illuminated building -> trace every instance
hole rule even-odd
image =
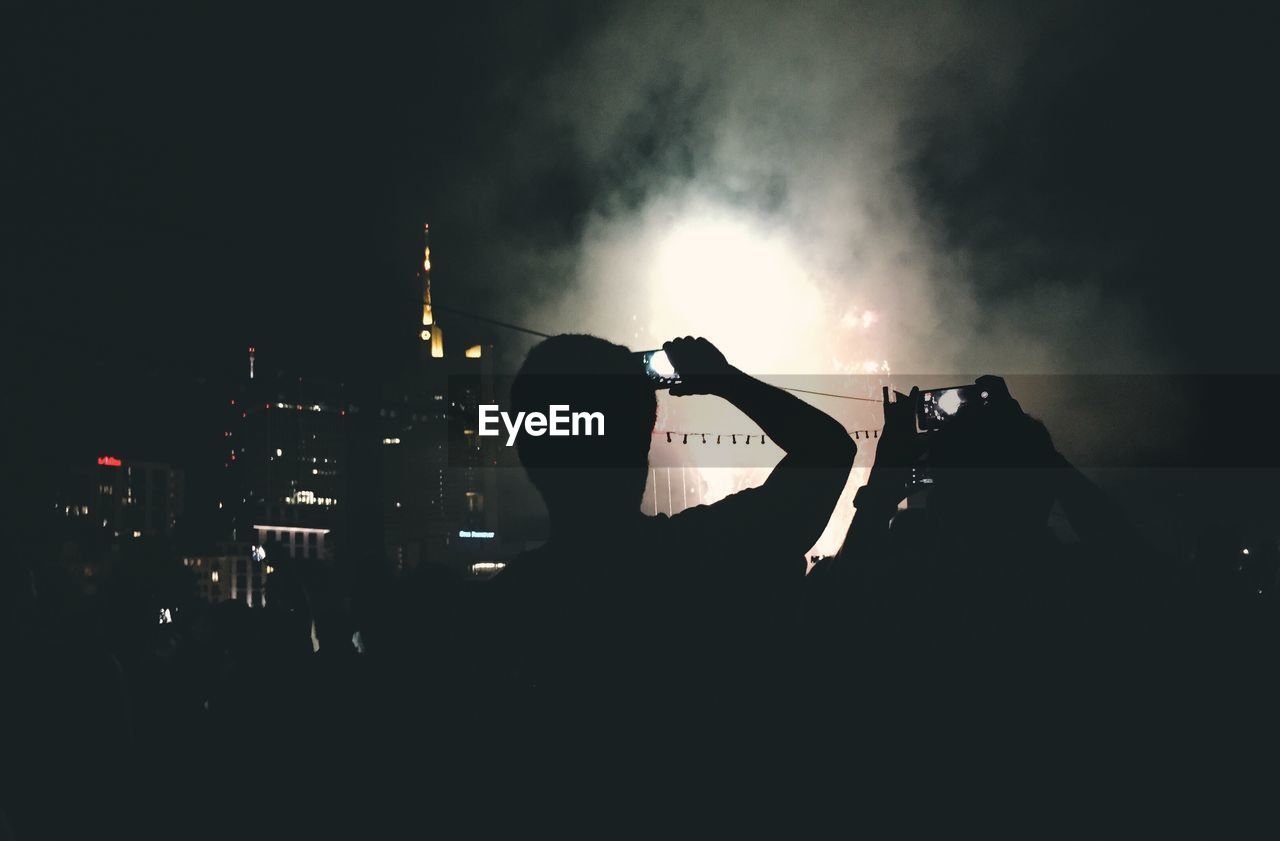
[[[161,463],[127,460],[114,455],[101,455],[91,464],[86,464],[72,471],[57,504],[69,526],[103,530],[109,537],[129,539],[170,535],[183,511],[185,491],[185,475],[183,470]]]
[[[85,459],[65,473],[54,503],[59,550],[56,558],[49,559],[82,595],[93,595],[109,576],[121,554],[153,550],[157,544],[164,545],[173,535],[183,513],[185,492],[185,471],[163,463],[135,461],[111,453]]]
[[[341,384],[270,371],[255,348],[250,348],[248,377],[228,405],[228,420],[223,435],[223,468],[225,477],[222,505],[228,516],[229,535],[234,542],[252,543],[258,540],[257,527],[260,523],[281,532],[293,529],[322,529],[326,533],[339,527],[340,508],[345,496],[344,470],[347,456],[346,404]]]
[[[278,558],[303,559],[325,561],[330,560],[331,543],[328,538],[331,530],[326,528],[314,528],[260,524],[254,526],[256,534],[256,541],[249,555],[257,561]]]
[[[201,600],[214,604],[231,600],[239,600],[251,607],[262,607],[266,605],[266,582],[267,568],[264,564],[255,562],[245,544],[224,542],[219,544],[211,552],[181,557],[183,566],[190,570],[196,582],[196,593]]]
[[[444,340],[442,328],[434,316],[431,294],[431,255],[429,225],[423,224],[423,254],[418,274],[422,297],[422,310],[420,339],[422,343],[423,357],[444,358]]]
[[[460,538],[460,533],[494,533],[494,470],[496,440],[480,438],[473,427],[479,402],[493,402],[492,346],[456,332],[468,340],[449,345],[432,302],[430,245],[424,225],[422,255],[416,274],[422,299],[412,315],[418,351],[390,361],[371,384],[357,383],[359,397],[339,384],[288,375],[273,369],[263,346],[250,347],[245,379],[227,407],[229,418],[223,433],[225,489],[222,500],[230,539],[247,547],[258,545],[303,562],[362,564],[382,558],[400,572],[424,562],[466,565],[489,560],[497,541]]]
[[[448,345],[432,302],[430,232],[424,224],[422,262],[417,274],[423,300],[418,362],[384,388],[377,438],[381,441],[381,494],[385,555],[398,572],[425,562],[466,565],[482,559],[494,542],[458,538],[460,533],[493,532],[495,520],[494,441],[476,436],[475,423],[478,403],[493,402],[494,381],[492,345],[471,341]]]
[[[224,541],[208,552],[184,555],[181,563],[193,573],[199,598],[210,603],[234,600],[243,602],[250,607],[265,607],[268,601],[269,581],[279,565],[288,564],[292,561],[330,561],[329,529],[265,525],[260,523],[252,528],[252,538],[248,541]]]

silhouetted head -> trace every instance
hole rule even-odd
[[[648,453],[656,417],[656,394],[637,357],[629,349],[589,335],[562,335],[544,341],[530,351],[511,386],[511,412],[549,412],[551,406],[567,406],[571,412],[601,413],[604,420],[604,435],[533,436],[521,431],[516,443],[521,462],[555,518],[576,513],[614,515],[638,512],[648,470]]]
[[[988,406],[964,406],[932,439],[927,457],[934,482],[927,503],[943,533],[974,535],[981,540],[1019,539],[1043,533],[1055,498],[1054,469],[1060,464],[1046,426],[1022,412],[1015,402],[1010,401]]]

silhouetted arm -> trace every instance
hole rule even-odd
[[[845,485],[857,448],[842,425],[825,413],[785,391],[757,380],[729,364],[718,350],[706,339],[684,338],[663,345],[682,380],[670,389],[673,395],[710,394],[727,400],[754,421],[786,454],[761,487],[731,497],[713,507],[732,514],[744,540],[766,539],[771,545],[800,553],[807,551],[820,536]]]
[[[890,523],[901,502],[907,497],[912,463],[920,456],[923,444],[915,432],[914,408],[918,389],[913,389],[910,395],[896,394],[897,399],[890,403],[887,387],[884,391],[884,426],[878,439],[875,460],[868,482],[855,497],[855,514],[839,553],[836,568],[842,575],[858,560],[882,557],[887,550]]]
[[[906,493],[906,478],[899,475],[900,471],[883,471],[878,477],[873,470],[872,479],[858,491],[854,501],[855,513],[838,554],[837,566],[842,570],[861,560],[883,556],[887,549],[891,521]]]

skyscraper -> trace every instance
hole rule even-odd
[[[477,404],[493,401],[492,346],[476,341],[449,346],[432,300],[430,233],[424,225],[422,253],[416,276],[421,294],[418,352],[398,366],[390,359],[383,370],[369,372],[362,391],[352,391],[339,383],[295,376],[275,369],[255,346],[250,348],[244,378],[229,405],[229,420],[224,435],[225,506],[230,540],[242,543],[248,556],[256,545],[273,558],[351,564],[384,563],[401,573],[425,562],[465,566],[490,560],[495,540],[494,440],[476,435]]]
[[[491,440],[478,437],[475,426],[479,402],[493,402],[492,346],[474,342],[446,346],[444,331],[432,302],[430,228],[424,224],[422,260],[418,271],[422,311],[419,360],[406,374],[387,384],[379,414],[382,451],[382,499],[386,553],[395,570],[405,570],[424,562],[466,565],[487,558],[494,533],[496,495],[492,472],[494,460]]]
[[[133,538],[167,536],[171,534],[183,510],[185,491],[185,475],[183,470],[161,463],[128,460],[112,455],[103,455],[96,458],[96,464],[85,464],[71,471],[61,493],[60,507],[69,524],[78,524],[102,531],[110,538]]]
[[[249,366],[235,398],[230,400],[228,422],[224,431],[224,498],[220,503],[229,513],[230,538],[234,541],[260,544],[264,535],[293,547],[297,535],[327,534],[339,527],[338,510],[345,494],[346,424],[347,407],[341,383],[294,376],[258,363],[256,348],[250,348]],[[314,550],[302,554],[317,558],[327,555],[314,540]]]

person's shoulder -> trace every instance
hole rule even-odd
[[[728,527],[752,520],[767,513],[768,497],[762,493],[760,487],[751,487],[734,492],[715,502],[696,505],[685,509],[670,517],[662,514],[647,519],[653,520],[663,519],[671,528]],[[665,526],[657,526],[660,531]]]
[[[657,545],[663,545],[667,542],[684,534],[690,525],[698,519],[698,515],[693,512],[698,509],[706,509],[707,505],[683,510],[672,515],[666,513],[644,514],[639,518],[633,531],[620,540],[616,548],[619,553],[625,554],[629,551],[645,552]]]

